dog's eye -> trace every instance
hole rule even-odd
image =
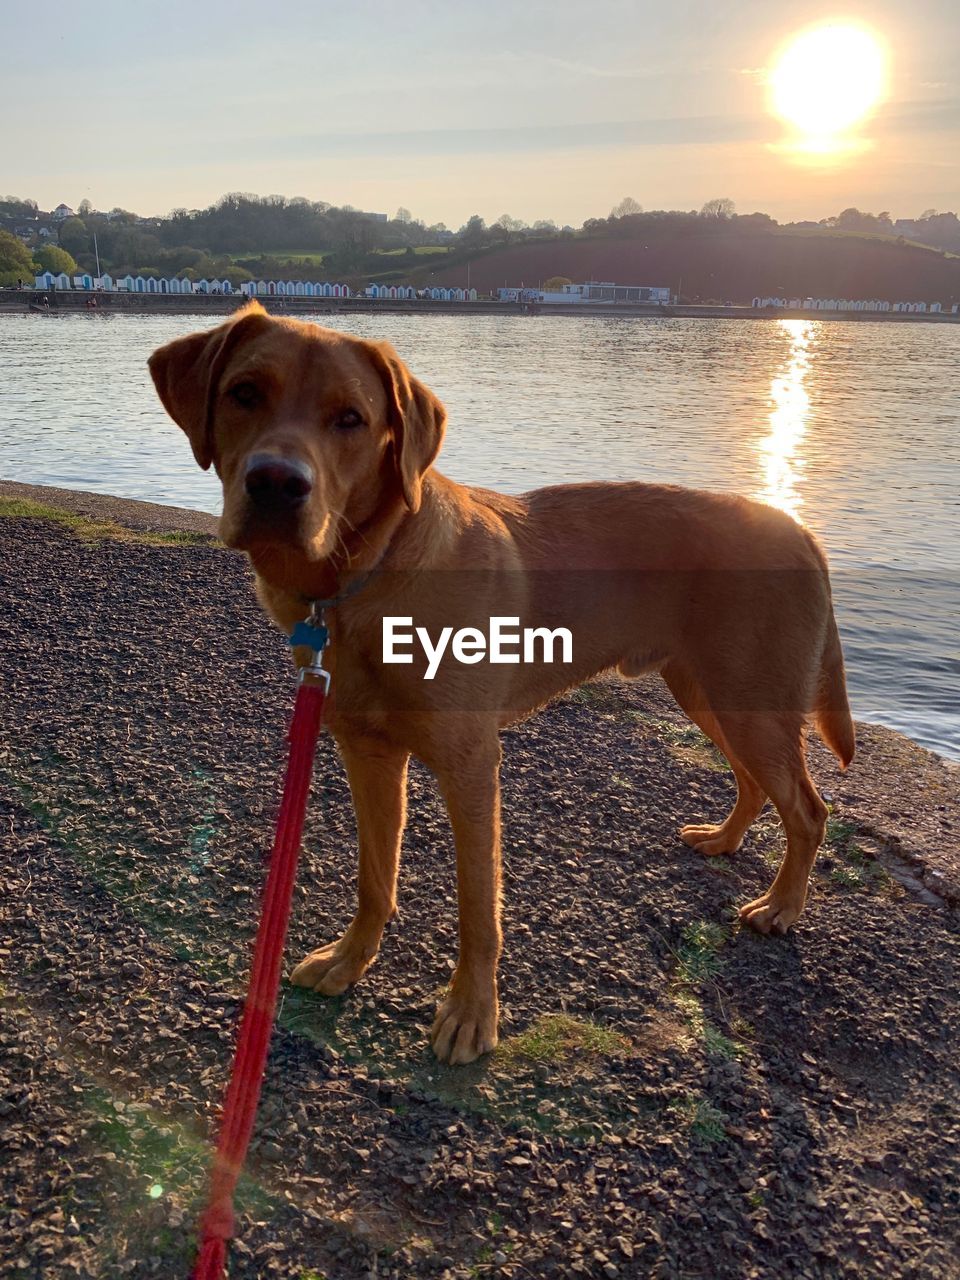
[[[259,402],[260,392],[256,385],[251,382],[242,382],[229,389],[228,395],[236,404],[243,408],[252,408]]]
[[[335,426],[342,429],[350,429],[362,426],[364,422],[363,418],[359,412],[352,408],[346,410],[339,414],[335,420]]]

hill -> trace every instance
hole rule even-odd
[[[535,285],[553,276],[564,276],[574,281],[600,280],[669,287],[689,301],[748,303],[756,295],[845,297],[954,303],[960,301],[960,258],[888,237],[874,237],[825,231],[809,232],[767,232],[722,236],[716,234],[557,239],[520,243],[480,253],[469,260],[470,284],[482,293],[507,285]],[[462,257],[455,266],[432,268],[430,283],[465,285],[468,259]],[[427,269],[410,274],[412,282],[425,283]]]

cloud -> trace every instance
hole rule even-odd
[[[716,144],[755,138],[765,123],[735,116],[696,116],[624,121],[488,128],[481,127],[357,133],[332,133],[304,135],[295,138],[246,140],[241,144],[248,154],[251,146],[289,154],[324,156],[369,156],[407,154],[444,156],[449,155],[608,149],[668,145]]]

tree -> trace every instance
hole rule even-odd
[[[69,252],[57,246],[45,245],[36,251],[34,257],[42,271],[50,271],[55,274],[65,273],[72,276],[79,269],[76,262]]]
[[[87,218],[95,211],[90,200],[86,198],[84,198],[78,207],[78,214],[80,218]]]
[[[568,278],[559,275],[548,278],[545,282],[543,287],[547,291],[562,291],[563,287],[573,282]]]
[[[521,220],[517,219],[504,212],[496,221],[495,226],[499,227],[508,232],[516,232],[525,229],[527,224]]]
[[[532,224],[532,229],[537,232],[548,233],[556,233],[558,230],[557,225],[553,219],[539,219]]]
[[[854,207],[849,207],[841,212],[834,221],[833,225],[838,229],[849,231],[874,232],[892,232],[892,224],[889,212],[883,211],[878,216],[868,212],[864,212]]]
[[[21,217],[29,219],[36,219],[38,215],[38,207],[35,200],[23,200],[15,196],[8,196],[0,198],[0,214],[12,217]]]
[[[460,229],[457,235],[457,239],[464,248],[477,248],[489,243],[489,238],[484,220],[480,215],[474,214],[468,220]]]
[[[627,196],[618,203],[611,211],[610,216],[617,218],[643,213],[642,207],[633,197]]]
[[[30,282],[35,274],[33,260],[30,251],[17,237],[0,229],[0,285],[16,284],[19,278]]]
[[[60,225],[58,239],[61,247],[76,258],[90,249],[92,241],[83,220],[77,217],[67,219]]]
[[[714,198],[703,205],[700,211],[701,216],[709,218],[722,219],[729,219],[735,215],[735,204],[730,198]]]
[[[409,209],[401,206],[397,210],[395,217],[396,221],[406,224],[412,222],[412,215]]]

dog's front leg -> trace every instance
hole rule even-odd
[[[346,933],[337,941],[313,951],[293,970],[291,983],[327,995],[339,995],[362,976],[377,954],[384,927],[396,910],[396,888],[405,811],[408,753],[374,739],[352,738],[338,741],[349,778],[357,824],[359,847],[358,910]]]
[[[436,772],[452,824],[456,848],[460,949],[458,963],[448,996],[439,1006],[430,1039],[437,1057],[454,1065],[468,1063],[497,1046],[498,1006],[496,973],[501,947],[500,912],[500,815],[499,782],[500,749],[498,741],[457,755]]]

